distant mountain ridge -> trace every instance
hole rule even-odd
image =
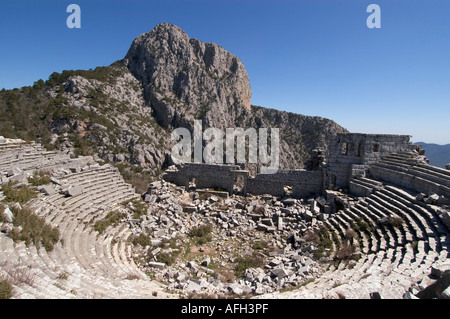
[[[442,145],[432,143],[418,142],[414,144],[421,145],[423,146],[421,147],[425,150],[425,154],[430,161],[431,165],[440,167],[445,168],[445,165],[450,163],[450,144]]]

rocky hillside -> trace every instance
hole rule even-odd
[[[280,128],[280,168],[301,168],[313,148],[322,147],[326,149],[331,136],[346,130],[328,119],[300,115],[251,105],[251,90],[248,75],[242,62],[235,56],[216,44],[189,38],[180,28],[170,24],[159,24],[151,32],[143,34],[134,40],[125,58],[106,67],[99,67],[93,70],[64,71],[52,74],[47,81],[38,80],[33,86],[0,91],[0,135],[8,137],[39,141],[49,149],[62,149],[74,155],[93,155],[118,167],[128,181],[134,184],[138,191],[146,191],[146,183],[140,183],[158,175],[171,162],[170,155],[171,147],[174,143],[170,138],[172,130],[177,127],[186,127],[192,129],[194,119],[203,119],[203,128],[254,127]]]

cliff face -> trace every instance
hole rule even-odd
[[[319,147],[327,148],[332,135],[347,131],[331,120],[285,112],[251,105],[251,90],[248,75],[244,66],[238,58],[218,45],[189,38],[180,28],[169,24],[159,24],[151,32],[143,34],[134,40],[125,58],[106,67],[99,67],[93,70],[64,71],[60,74],[54,72],[46,82],[39,80],[34,86],[0,92],[0,134],[8,137],[39,141],[49,148],[64,149],[77,155],[93,155],[127,169],[130,178],[143,171],[147,172],[147,177],[157,176],[170,162],[170,152],[175,142],[170,139],[173,128],[181,127],[192,129],[194,120],[202,119],[204,129],[211,127],[222,129],[229,128],[280,128],[280,168],[302,168],[312,149]]]
[[[238,58],[215,43],[204,43],[196,39],[190,39],[182,29],[170,24],[160,24],[150,32],[142,35],[135,39],[125,59],[125,63],[134,76],[141,81],[144,88],[144,97],[153,109],[157,120],[164,128],[190,125],[194,119],[203,119],[206,126],[222,128],[234,126],[238,118],[248,114],[251,108],[251,91],[248,75],[244,66]]]
[[[280,163],[282,168],[301,168],[304,160],[308,157],[313,148],[321,147],[327,150],[328,142],[333,135],[346,130],[334,122],[323,118],[306,116],[264,108],[251,106],[251,89],[248,75],[244,66],[238,58],[215,43],[204,43],[196,39],[190,39],[186,33],[176,26],[169,24],[160,24],[151,31],[142,35],[135,39],[123,62],[137,79],[143,84],[145,102],[153,109],[156,120],[165,128],[186,127],[192,129],[194,119],[202,119],[204,128],[213,127],[222,129],[239,127],[244,128],[280,128],[281,137],[280,148]]]

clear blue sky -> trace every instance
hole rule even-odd
[[[167,22],[178,25],[191,37],[207,42],[217,43],[240,58],[248,71],[252,88],[252,104],[308,115],[316,115],[332,119],[352,132],[407,134],[413,136],[413,140],[442,144],[450,143],[450,0],[312,0],[308,1],[220,0],[197,1],[91,0],[0,0],[0,89],[26,86],[41,78],[45,80],[53,71],[93,68],[110,64],[124,57],[133,39],[139,35],[149,31],[158,23]],[[71,2],[81,6],[81,29],[68,29],[66,8]],[[373,2],[381,7],[381,29],[368,29],[366,7]]]

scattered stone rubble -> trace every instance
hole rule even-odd
[[[151,246],[137,249],[136,256],[149,251],[154,258],[143,265],[147,271],[154,272],[156,278],[167,283],[169,290],[181,292],[187,294],[194,293],[211,295],[242,294],[262,294],[279,290],[292,288],[319,275],[322,265],[313,259],[315,247],[303,241],[299,235],[316,224],[321,214],[316,200],[312,199],[307,201],[290,198],[279,199],[270,195],[246,197],[232,195],[229,198],[225,192],[210,191],[209,196],[195,189],[185,192],[183,188],[167,182],[159,181],[151,184],[149,190],[142,198],[151,205],[147,215],[141,221],[131,220],[132,230],[135,235],[152,230]],[[157,261],[159,253],[173,253],[175,249],[160,246],[162,242],[179,237],[183,239],[180,246],[188,242],[189,233],[192,228],[204,224],[214,224],[211,241],[194,248],[199,251],[191,261],[180,257],[170,266]],[[231,281],[216,269],[233,269],[237,257],[253,254],[263,259],[264,265],[260,267],[252,267],[245,270],[243,277]],[[267,249],[261,250],[252,248],[256,242],[263,243]],[[322,261],[328,260],[325,256]]]

